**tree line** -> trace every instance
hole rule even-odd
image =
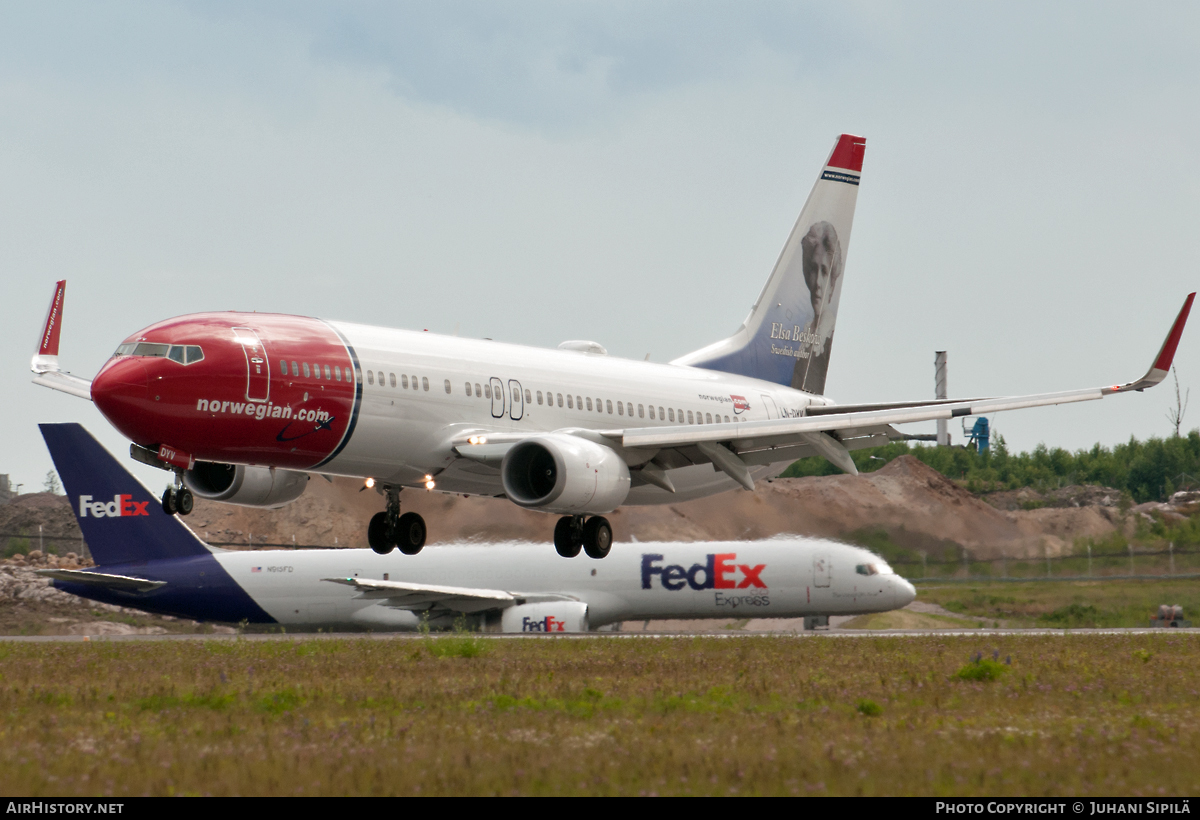
[[[1040,444],[1030,452],[1011,453],[1001,435],[994,436],[992,448],[981,453],[964,447],[940,447],[910,442],[894,442],[879,448],[856,451],[851,455],[860,472],[871,472],[902,455],[911,455],[951,479],[963,482],[969,491],[980,493],[1029,487],[1041,491],[1077,484],[1095,484],[1124,491],[1137,503],[1167,499],[1179,489],[1200,488],[1200,430],[1193,430],[1185,435],[1166,438],[1152,437],[1142,442],[1132,436],[1128,442],[1109,447],[1098,444],[1087,450],[1069,451]],[[823,458],[811,457],[796,461],[781,475],[793,477],[837,474],[841,471]]]

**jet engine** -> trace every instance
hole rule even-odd
[[[628,494],[631,482],[629,470],[623,459],[611,448],[571,435],[550,433],[522,440],[511,447],[501,463],[501,478],[507,497],[520,506],[558,514],[580,514],[609,512],[621,505]]]
[[[185,484],[195,495],[206,499],[244,506],[255,507],[279,508],[293,501],[302,494],[309,478],[306,473],[266,467],[235,465],[198,461],[184,475]]]

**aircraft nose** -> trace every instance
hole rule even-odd
[[[106,418],[121,430],[133,416],[145,412],[148,378],[144,365],[138,359],[125,359],[112,362],[92,380],[91,393],[93,402]]]
[[[898,608],[906,606],[916,599],[916,589],[912,583],[896,575],[893,579],[893,593],[896,607]]]

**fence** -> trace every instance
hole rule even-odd
[[[1200,574],[1200,548],[1175,548],[1172,542],[1166,549],[1156,550],[1139,549],[1131,544],[1122,552],[1097,552],[1089,545],[1084,552],[1069,555],[1017,558],[1001,557],[988,560],[973,559],[964,551],[960,560],[930,560],[924,553],[920,559],[899,559],[888,561],[898,573],[912,581],[1003,580],[1037,580],[1102,578],[1195,577]]]

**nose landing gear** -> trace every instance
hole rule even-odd
[[[612,531],[609,522],[603,516],[593,516],[587,519],[582,515],[561,517],[555,526],[554,539],[556,551],[563,557],[569,558],[576,557],[582,549],[592,559],[602,559],[608,555],[612,545]]]
[[[190,515],[194,506],[194,497],[190,489],[183,485],[181,476],[177,474],[174,486],[169,486],[164,492],[162,498],[162,508],[167,515],[178,514],[182,516]]]
[[[374,515],[368,525],[368,542],[372,550],[381,555],[390,553],[393,548],[397,548],[405,555],[416,555],[423,548],[427,534],[424,520],[419,514],[411,512],[400,514],[399,488],[388,486],[384,488],[387,500],[387,510]]]

